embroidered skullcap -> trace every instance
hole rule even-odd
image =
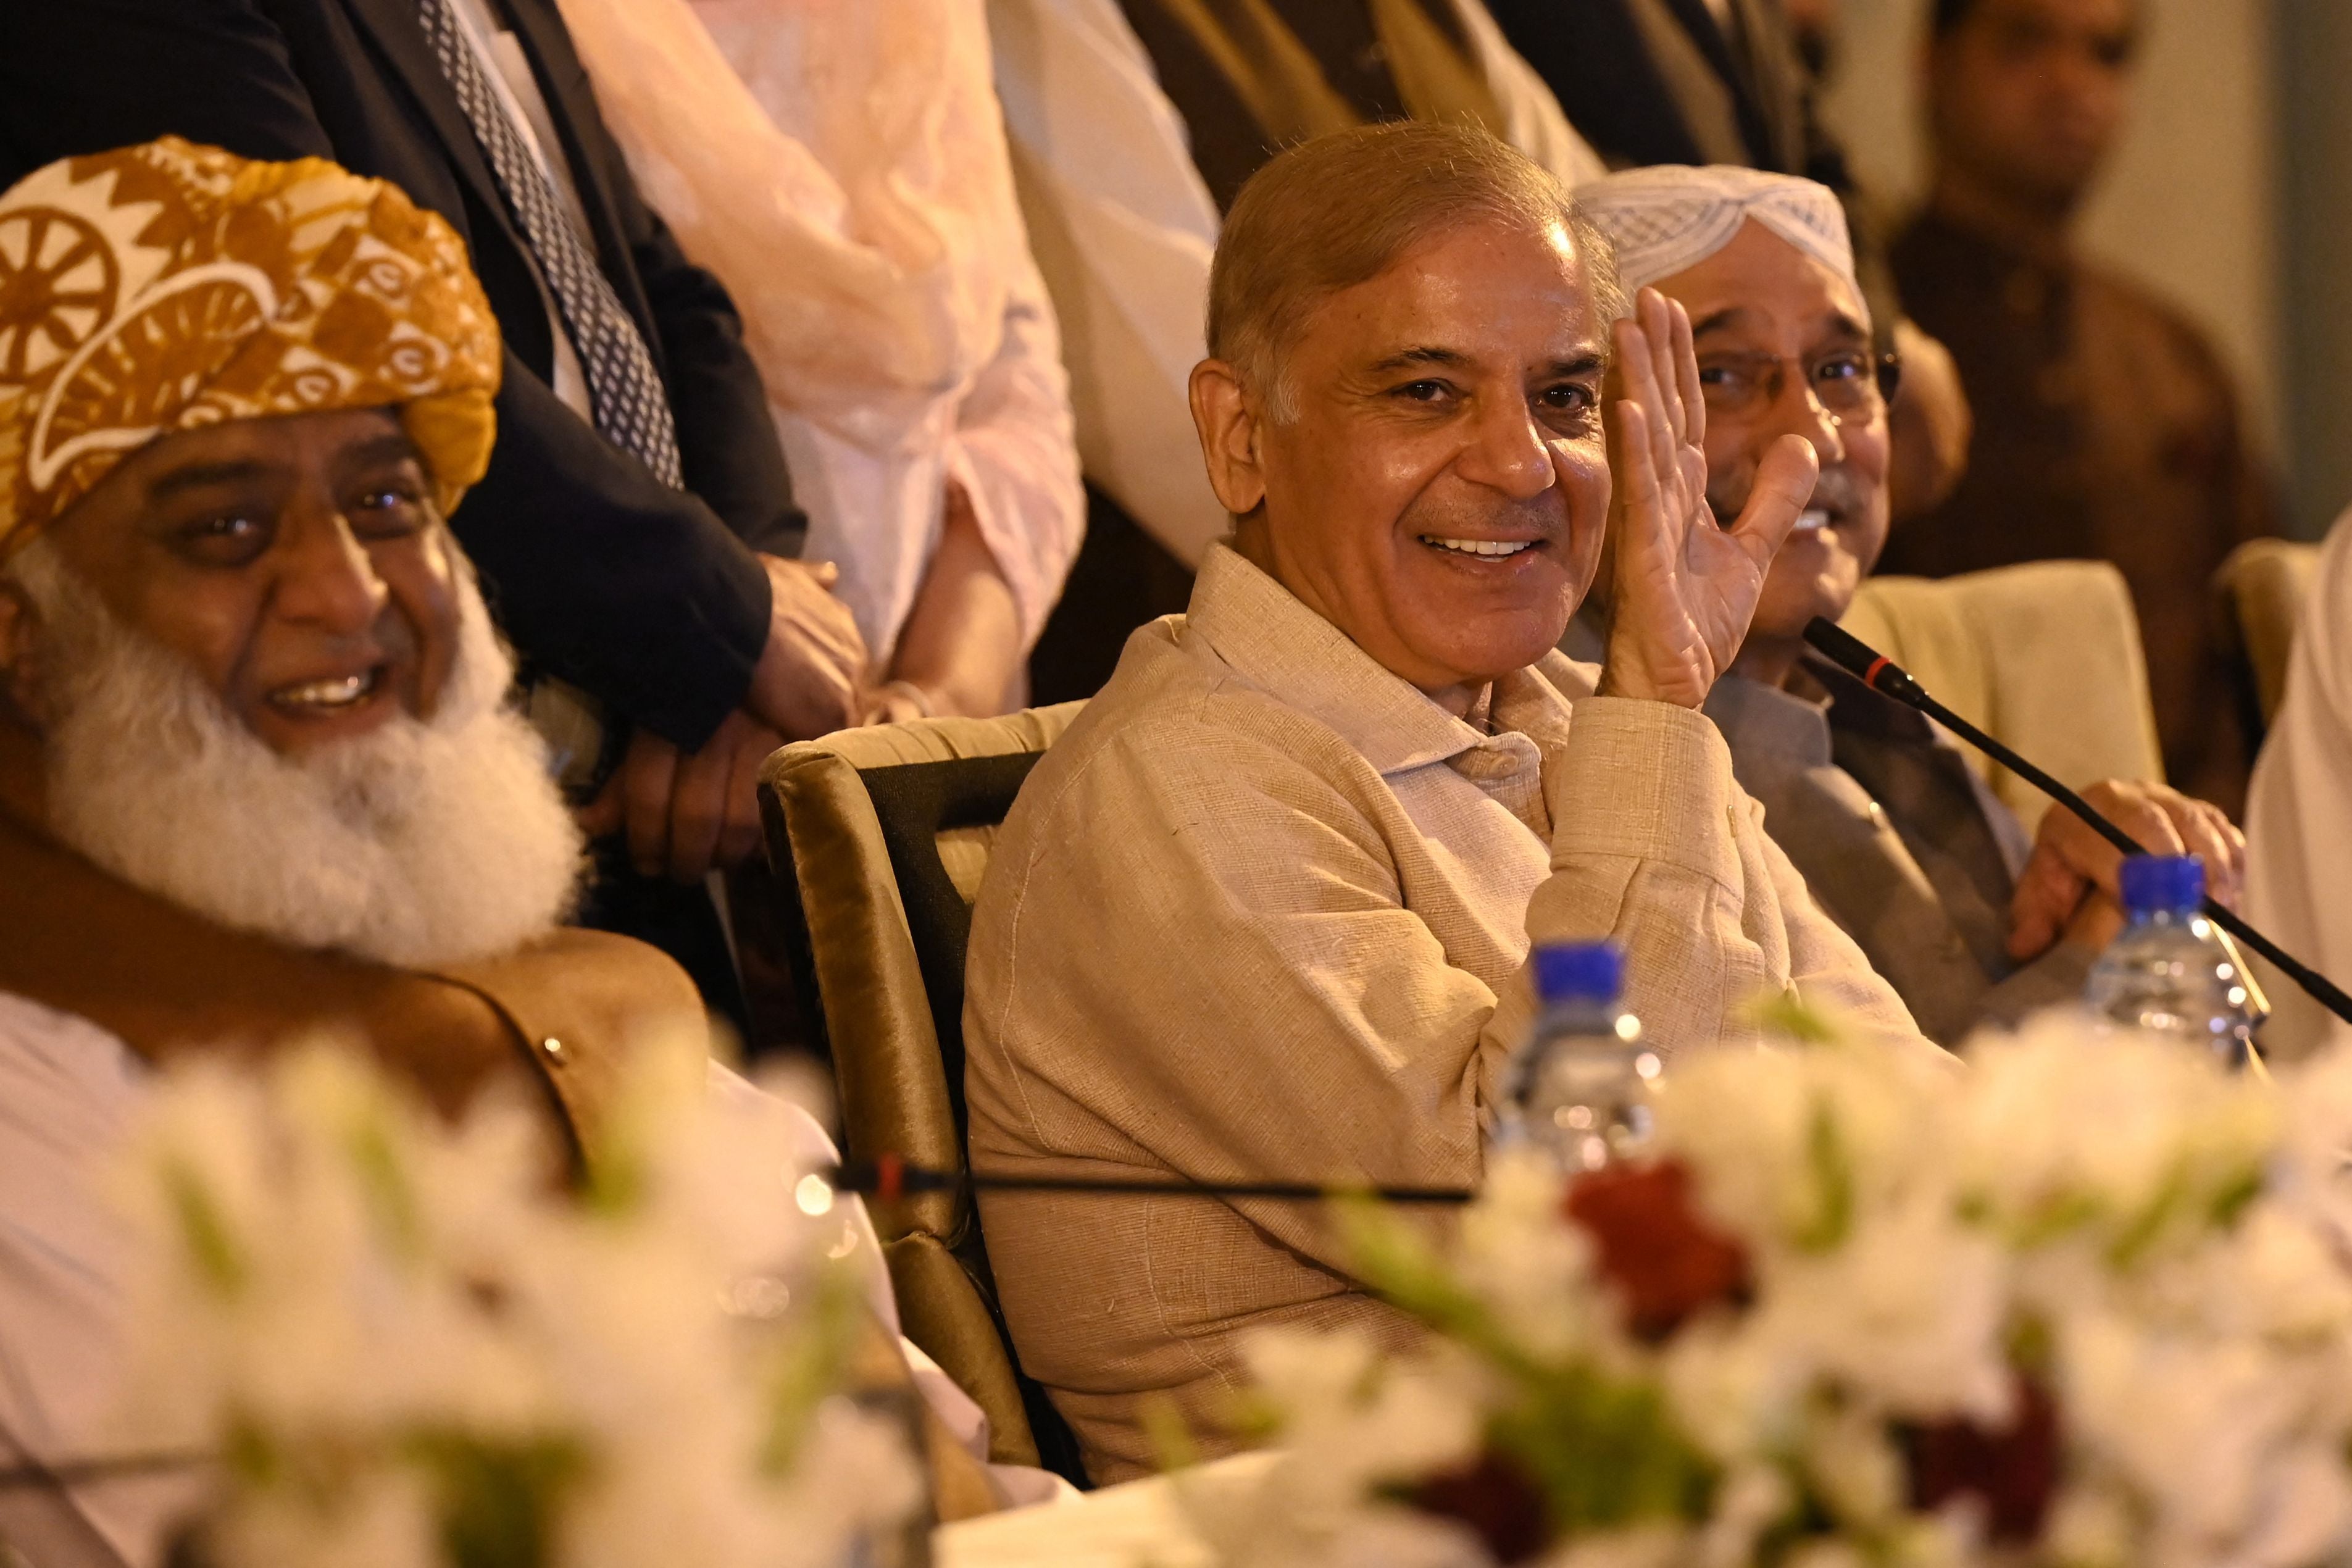
[[[1843,279],[1861,299],[1847,223],[1835,194],[1809,179],[1731,166],[1655,165],[1623,171],[1580,184],[1575,193],[1578,207],[1612,240],[1626,295],[1695,266],[1727,245],[1747,220],[1753,219]]]
[[[501,353],[496,322],[454,231],[393,186],[317,159],[264,163],[171,138],[47,165],[0,195],[0,556],[66,510],[127,456],[163,435],[241,418],[395,406],[434,482],[445,514],[487,468]]]

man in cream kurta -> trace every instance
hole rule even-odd
[[[975,910],[965,1007],[972,1162],[982,1173],[1469,1185],[1479,1178],[1484,1113],[1531,1006],[1522,972],[1532,940],[1613,937],[1628,951],[1629,1002],[1666,1057],[1747,1037],[1746,1004],[1794,987],[1920,1049],[1910,1016],[1769,842],[1699,700],[1738,645],[1765,569],[1811,489],[1815,466],[1801,441],[1767,459],[1748,509],[1720,527],[1706,512],[1694,434],[1704,426],[1686,320],[1654,292],[1615,331],[1609,459],[1601,456],[1607,261],[1545,176],[1498,146],[1436,127],[1388,127],[1311,142],[1270,164],[1235,203],[1218,264],[1271,298],[1213,289],[1210,360],[1194,374],[1194,411],[1213,481],[1241,526],[1206,562],[1188,613],[1138,631],[1109,685],[1034,770],[1007,823]],[[1074,1424],[1098,1482],[1149,1468],[1144,1401],[1166,1394],[1213,1447],[1244,1330],[1356,1321],[1401,1338],[1404,1321],[1358,1290],[1318,1205],[1181,1198],[984,1194],[991,1259],[1022,1362]],[[1604,520],[1616,545],[1608,666],[1598,672],[1549,650],[1593,575]],[[1382,215],[1425,199],[1430,217],[1386,252],[1344,258],[1352,202]]]

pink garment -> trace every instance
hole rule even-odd
[[[1033,640],[1058,592],[1083,531],[1084,503],[1059,336],[1014,196],[981,0],[562,0],[562,8],[608,120],[645,191],[692,258],[721,278],[740,308],[812,526],[808,556],[842,564],[841,589],[870,646],[887,660],[940,537],[946,482],[961,483]]]

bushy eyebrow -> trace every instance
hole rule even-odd
[[[1369,369],[1376,375],[1402,370],[1430,366],[1447,367],[1465,365],[1470,363],[1469,357],[1454,351],[1434,346],[1416,346],[1391,354],[1373,363]]]
[[[1376,376],[1401,371],[1426,367],[1448,368],[1470,365],[1472,358],[1456,351],[1433,346],[1417,346],[1387,356],[1370,366],[1370,373]],[[1542,369],[1543,378],[1567,378],[1601,374],[1605,368],[1605,356],[1596,349],[1589,349],[1571,358],[1553,361]]]
[[[152,504],[188,491],[231,485],[262,477],[269,471],[269,465],[251,459],[238,459],[208,464],[195,464],[175,468],[152,480],[148,487],[148,499]]]
[[[1748,307],[1734,305],[1714,312],[1694,322],[1692,330],[1694,339],[1737,326],[1742,317],[1753,313]],[[1832,310],[1828,317],[1831,331],[1865,341],[1870,335],[1868,330],[1855,318],[1843,311]]]
[[[383,465],[420,458],[413,442],[404,431],[389,431],[348,447],[336,456],[335,467],[347,474]]]

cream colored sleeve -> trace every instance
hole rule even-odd
[[[1570,739],[1546,759],[1546,797],[1553,820],[1553,873],[1531,900],[1528,928],[1536,942],[1613,937],[1627,950],[1627,1005],[1643,1022],[1645,1035],[1664,1055],[1754,1037],[1746,1017],[1754,999],[1794,989],[1814,1003],[1834,1008],[1868,1033],[1909,1041],[1923,1040],[1902,1003],[1847,936],[1813,904],[1792,864],[1762,831],[1760,809],[1734,782],[1727,746],[1704,714],[1658,702],[1591,697],[1576,702]],[[1518,1015],[1532,1004],[1519,997],[1506,1009]]]
[[[1504,997],[1458,966],[1403,896],[1380,818],[1316,764],[1311,747],[1220,733],[1193,745],[1109,742],[1046,807],[1015,887],[985,894],[974,952],[1006,955],[974,963],[967,1009],[976,1163],[990,1166],[993,1125],[1008,1129],[1013,1150],[1211,1182],[1283,1180],[1449,1185],[1475,1184],[1482,1166],[1483,1109],[1528,1019],[1528,986],[1517,976]],[[1630,1005],[1668,1052],[1744,1037],[1744,1006],[1756,993],[1797,984],[1915,1039],[1907,1016],[1848,939],[1805,900],[1795,873],[1763,837],[1713,725],[1700,715],[1656,703],[1589,699],[1545,772],[1555,825],[1553,871],[1531,900],[1528,925],[1538,939],[1614,936],[1627,946]],[[1339,1265],[1320,1217],[1294,1205],[1242,1204],[1254,1223],[1307,1257]]]

